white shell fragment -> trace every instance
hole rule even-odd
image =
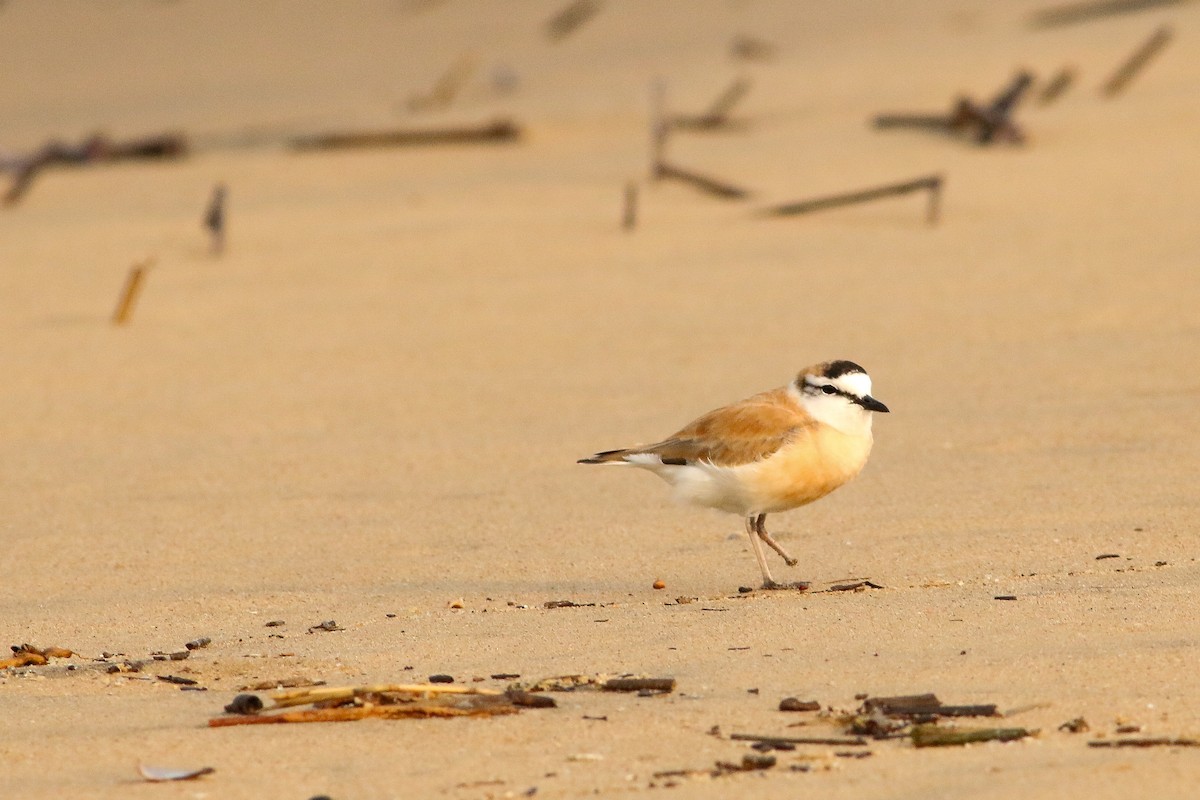
[[[138,764],[138,771],[145,780],[153,782],[178,781],[193,779],[203,775],[209,774],[215,771],[213,767],[203,767],[191,769],[182,769]]]

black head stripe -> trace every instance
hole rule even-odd
[[[853,362],[845,360],[837,360],[828,363],[823,373],[823,376],[830,379],[836,379],[846,374],[859,373],[865,374],[867,372],[861,366]]]

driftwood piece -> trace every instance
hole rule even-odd
[[[835,746],[868,746],[868,741],[861,737],[784,737],[765,735],[734,733],[729,735],[731,740],[741,741],[762,742],[774,745],[781,744],[805,744]]]
[[[919,725],[912,728],[911,737],[915,747],[961,746],[972,743],[992,741],[1013,741],[1027,737],[1037,732],[1022,728],[943,729],[935,725]]]

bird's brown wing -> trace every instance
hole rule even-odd
[[[623,451],[622,456],[641,453],[658,455],[665,463],[687,464],[703,461],[719,466],[737,466],[767,458],[805,429],[814,426],[815,422],[783,388],[763,393],[705,414],[663,441],[650,445]]]

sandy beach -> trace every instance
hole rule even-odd
[[[1200,738],[1198,597],[1200,286],[1197,239],[1200,5],[1185,2],[1050,26],[1032,24],[1044,4],[609,0],[556,39],[546,25],[568,2],[474,4],[459,0],[324,4],[124,0],[46,4],[13,0],[0,6],[0,150],[7,159],[102,132],[118,143],[168,132],[187,137],[185,157],[47,166],[0,215],[0,629],[6,644],[69,647],[74,657],[0,671],[0,785],[18,797],[293,798],[599,796],[906,798],[1192,798],[1200,775],[1198,746],[1094,747],[1127,738]],[[663,483],[645,472],[576,465],[593,451],[660,439],[707,410],[790,381],[801,367],[837,357],[864,364],[892,413],[876,418],[872,459],[857,480],[813,505],[771,517],[772,532],[801,562],[776,577],[812,582],[806,593],[753,591],[760,578],[739,517],[673,504]],[[552,692],[558,707],[494,717],[208,727],[243,687],[275,683],[410,684],[449,674],[455,686],[490,689],[567,674],[674,677],[672,693]],[[726,770],[758,752],[731,734],[838,738],[864,697],[934,693],[945,704],[995,704],[1002,717],[939,720],[938,726],[1026,728],[1022,740],[919,749],[907,737],[775,751],[771,768]],[[880,112],[947,114],[961,95],[986,104],[1024,69],[1035,81],[1010,117],[1025,142],[987,144],[931,130],[873,128]],[[681,180],[651,180],[650,131],[656,84],[668,114],[700,115],[738,78],[749,83],[723,125],[668,135],[669,162],[748,190],[745,199],[719,198]],[[520,128],[516,141],[295,152],[288,140],[312,134],[476,127],[500,119]],[[763,215],[771,206],[940,174],[940,220],[929,225],[924,192],[787,218]],[[1100,91],[1119,65],[1163,25],[1172,39],[1118,95]],[[201,220],[215,185],[228,186],[224,251],[215,256]],[[131,266],[148,265],[127,323],[110,321]],[[137,765],[214,769],[192,781],[144,783]],[[1058,99],[1038,102],[1053,75],[1069,66],[1075,79]],[[622,196],[637,186],[637,226],[622,229]],[[821,712],[779,712],[784,697],[818,701]],[[212,640],[181,661],[157,660],[202,636]]]

